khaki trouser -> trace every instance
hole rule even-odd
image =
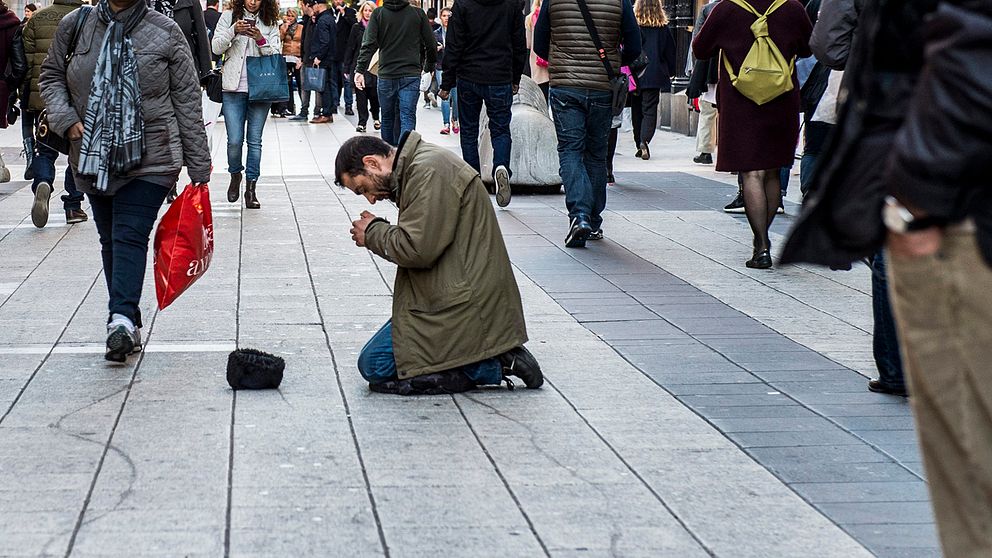
[[[992,556],[992,270],[981,257],[972,231],[948,231],[940,252],[935,256],[912,259],[890,258],[889,277],[892,298],[911,398],[942,547],[947,558],[987,558]]]
[[[700,99],[699,103],[700,111],[697,128],[697,139],[696,150],[700,153],[709,153],[711,154],[715,152],[715,136],[718,112],[715,105]]]

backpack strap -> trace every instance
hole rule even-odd
[[[763,14],[755,9],[750,3],[745,0],[729,0],[734,4],[749,12],[759,18],[763,16],[766,17],[772,13],[787,2],[787,0],[775,0]]]
[[[605,50],[602,45],[601,41],[585,0],[576,0],[582,14],[585,24],[596,49],[600,60],[602,62],[607,73],[608,79],[612,80],[616,75],[610,63]]]
[[[77,17],[70,35],[70,39],[65,58],[67,63],[74,55],[79,34],[93,7],[84,5],[77,8],[80,12]]]

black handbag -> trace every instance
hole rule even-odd
[[[35,131],[35,138],[37,142],[46,146],[60,153],[68,155],[70,151],[70,143],[68,139],[56,133],[50,126],[46,108],[41,111]],[[65,67],[67,71],[69,62],[74,54],[79,33],[92,8],[91,6],[82,6],[78,9],[82,11],[77,18],[71,33],[68,48],[65,57]]]
[[[588,30],[598,53],[599,59],[603,64],[610,82],[610,87],[612,95],[612,116],[620,115],[626,105],[626,100],[629,89],[629,77],[625,74],[615,72],[610,63],[597,31],[585,0],[577,0],[577,2]]]
[[[223,103],[223,94],[222,71],[219,67],[205,75],[201,80],[201,84],[205,91],[209,100],[215,103]]]

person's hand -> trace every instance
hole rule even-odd
[[[297,60],[299,61],[296,61],[295,66],[296,70],[300,70],[301,69],[303,64],[301,60]]]
[[[354,81],[355,88],[359,90],[365,90],[365,81],[364,74],[359,72],[355,74]]]
[[[368,211],[363,211],[361,214],[361,219],[353,222],[353,226],[351,230],[352,238],[358,247],[365,247],[365,233],[368,226],[372,220],[376,219],[376,216]]]
[[[69,140],[75,141],[80,140],[83,136],[84,130],[83,123],[77,122],[67,131],[66,135]]]
[[[350,74],[346,73],[343,74],[345,81],[350,81],[351,77]]]
[[[924,257],[935,254],[941,247],[944,233],[943,229],[936,226],[921,230],[908,232],[904,234],[889,232],[887,238],[887,247],[892,256],[903,259],[910,259]]]
[[[247,34],[250,38],[256,41],[263,39],[263,35],[259,28],[253,25],[254,26],[249,26]]]
[[[320,65],[320,60],[316,58],[313,61],[313,66],[315,67],[319,67]]]
[[[513,95],[517,95],[519,91],[519,84],[515,84],[513,85],[512,86],[512,93]]]
[[[446,101],[449,99],[450,93],[449,91],[445,90],[439,90],[438,93],[438,97],[442,100]]]

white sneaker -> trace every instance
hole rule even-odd
[[[508,206],[511,200],[512,193],[509,181],[509,170],[504,166],[500,165],[494,172],[494,177],[496,184],[496,200],[499,207],[504,207]]]

